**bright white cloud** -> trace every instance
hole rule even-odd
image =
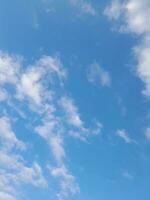
[[[26,97],[34,103],[36,104],[34,105],[41,105],[47,97],[51,98],[51,94],[44,86],[46,79],[50,79],[47,81],[51,81],[52,84],[53,77],[56,75],[60,80],[65,78],[66,76],[66,71],[64,70],[62,65],[58,57],[43,56],[42,58],[37,61],[34,65],[30,66],[28,66],[27,70],[22,74],[18,85],[17,86],[17,96],[21,99],[25,98]]]
[[[138,45],[133,48],[133,52],[136,60],[137,61],[136,68],[136,75],[141,79],[144,84],[144,88],[142,92],[142,93],[148,97],[150,97],[150,26],[149,22],[150,14],[150,1],[148,0],[129,0],[125,1],[117,0],[113,0],[111,4],[106,8],[104,13],[108,16],[109,19],[119,22],[119,31],[132,33],[137,35],[139,37],[140,41]],[[148,140],[150,137],[150,131],[148,127],[145,132],[145,135]],[[126,137],[126,134],[121,134],[122,136],[126,142],[130,143],[130,138]]]
[[[90,136],[99,134],[103,126],[101,123],[97,122],[95,127],[86,128],[83,121],[81,119],[79,110],[73,99],[64,94],[64,79],[66,78],[67,73],[63,65],[58,57],[43,56],[31,65],[23,67],[22,58],[15,56],[9,55],[5,53],[1,53],[0,58],[0,71],[3,76],[1,76],[0,87],[0,100],[3,101],[8,97],[7,107],[5,112],[6,116],[9,116],[9,110],[13,111],[10,116],[10,120],[8,117],[0,117],[0,125],[1,129],[0,134],[0,141],[1,145],[0,150],[0,191],[3,196],[16,199],[20,198],[20,194],[17,192],[19,187],[25,184],[30,184],[36,187],[44,188],[47,187],[47,181],[43,174],[43,170],[39,164],[34,160],[30,163],[26,162],[22,154],[21,150],[27,150],[27,146],[22,141],[18,139],[12,128],[12,122],[16,125],[18,116],[15,118],[11,119],[12,113],[16,113],[29,123],[30,128],[45,140],[49,146],[51,152],[53,156],[53,161],[56,167],[51,167],[51,176],[57,179],[60,186],[60,191],[58,195],[59,200],[79,192],[79,187],[76,181],[76,179],[69,170],[66,163],[67,161],[67,156],[65,150],[65,137],[70,136],[85,141]],[[9,91],[6,86],[8,84],[13,87],[13,92]],[[54,87],[59,87],[60,91],[63,91],[58,94]],[[91,9],[87,5],[86,9]],[[32,118],[33,125],[30,120]]]
[[[106,87],[104,86],[109,87],[111,84],[111,79],[109,73],[96,63],[95,63],[91,65],[88,70],[87,77],[89,81],[89,82],[94,83],[100,84],[101,86]]]
[[[125,141],[123,142],[130,144],[136,142],[134,140],[130,138],[127,132],[123,129],[120,129],[116,131],[116,135],[122,139]]]
[[[46,55],[43,56],[37,61],[32,65],[27,66],[25,71],[24,69],[23,71],[22,64],[22,58],[18,56],[9,55],[9,54],[2,52],[0,52],[0,85],[8,84],[12,84],[15,87],[16,91],[16,97],[20,99],[21,100],[27,99],[34,105],[38,106],[42,104],[43,99],[47,98],[51,98],[51,95],[49,91],[43,86],[45,86],[45,82],[46,80],[52,83],[54,78],[57,77],[61,83],[62,85],[62,81],[66,76],[66,71],[63,67],[62,63],[58,57],[44,56]],[[6,99],[6,93],[4,93],[4,88],[0,88],[0,99],[1,101]]]
[[[150,31],[150,27],[148,21],[148,20],[150,16],[150,7],[149,0],[142,0],[144,1],[138,0],[131,0],[123,1],[123,2],[120,0],[115,0],[106,8],[104,13],[111,19],[118,20],[124,23],[121,25],[122,30],[138,34],[149,33]]]
[[[149,98],[150,96],[150,66],[149,68],[150,64],[150,47],[149,43],[150,41],[150,37],[148,37],[144,39],[142,43],[135,48],[134,49],[135,57],[136,57],[138,62],[137,65],[137,74],[141,80],[142,80],[145,85],[145,87],[143,91],[142,91],[144,95],[148,96]]]
[[[25,96],[26,98],[26,96],[30,98],[38,105],[41,103],[42,93],[42,89],[43,89],[40,83],[41,74],[35,69],[32,69],[22,75],[21,78],[19,86],[18,84],[17,87],[18,97],[23,98]]]
[[[20,66],[22,62],[22,58],[17,56],[10,55],[1,51],[0,54],[0,86],[1,84],[10,83],[16,83],[18,77]]]
[[[136,73],[138,77],[142,80],[145,85],[145,89],[143,90],[143,94],[149,97],[150,95],[150,56],[149,58],[150,50],[150,27],[149,23],[150,13],[150,4],[149,0],[142,0],[144,1],[138,0],[129,0],[125,1],[115,0],[106,8],[104,13],[111,19],[117,20],[118,23],[119,21],[119,30],[136,34],[141,38],[141,40],[140,44],[135,47],[134,50],[135,59],[137,60]]]

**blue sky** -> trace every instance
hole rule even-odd
[[[61,0],[40,0],[24,1],[16,0],[12,1],[0,0],[0,137],[0,200],[83,200],[134,200],[150,200],[149,185],[150,175],[149,171],[150,165],[150,127],[149,123],[150,117],[149,106],[150,90],[150,27],[149,23],[150,13],[150,0],[144,0]]]

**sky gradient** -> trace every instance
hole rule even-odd
[[[113,200],[150,200],[149,190],[150,174],[150,123],[150,34],[150,0],[61,0],[16,0],[12,1],[0,0],[0,200]]]

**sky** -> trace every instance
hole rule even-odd
[[[150,166],[150,61],[150,0],[36,0],[0,0],[0,200],[113,200],[149,200]]]

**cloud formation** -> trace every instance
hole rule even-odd
[[[65,96],[61,98],[60,103],[60,104],[63,108],[64,109],[67,123],[78,128],[81,128],[83,125],[83,123],[81,119],[77,108],[74,103],[72,99],[66,96]]]
[[[136,66],[135,71],[136,75],[140,78],[144,85],[144,89],[142,90],[142,94],[149,98],[150,96],[150,26],[149,22],[150,14],[150,1],[148,0],[129,0],[125,1],[117,0],[113,0],[110,5],[106,7],[104,13],[110,20],[115,22],[115,25],[117,22],[118,30],[121,32],[134,34],[134,35],[138,36],[139,40],[137,45],[133,48],[133,52],[136,62]],[[149,127],[148,127],[145,133],[146,138],[150,139],[149,138]]]
[[[58,167],[50,169],[51,175],[56,178],[60,180],[60,185],[61,191],[57,194],[58,198],[58,199],[62,200],[67,197],[69,196],[69,194],[73,195],[80,192],[80,189],[77,183],[76,182],[75,177],[71,174],[70,173],[66,167],[64,166],[60,166],[62,167]]]
[[[132,144],[130,143],[135,143],[135,141],[129,137],[128,133],[123,129],[119,129],[116,131],[116,135],[122,139],[123,139],[125,143]]]
[[[109,72],[108,72],[104,69],[97,63],[93,63],[95,64],[90,65],[87,73],[87,77],[89,81],[90,82],[92,83],[96,83],[104,87],[109,87],[111,84],[111,80]]]
[[[86,141],[89,137],[98,135],[102,131],[103,126],[100,122],[96,121],[95,125],[87,128],[83,122],[78,108],[74,100],[68,96],[66,91],[64,89],[64,83],[67,77],[67,72],[60,59],[54,56],[43,56],[30,65],[24,66],[23,59],[21,56],[11,55],[7,53],[1,52],[0,57],[0,100],[2,101],[6,100],[0,118],[0,124],[1,128],[0,137],[1,146],[0,151],[0,167],[2,174],[0,183],[1,187],[0,194],[3,198],[14,199],[20,198],[20,194],[17,193],[17,188],[22,186],[24,184],[30,184],[35,187],[46,188],[48,185],[48,180],[43,176],[46,169],[41,167],[39,163],[35,160],[29,163],[24,158],[21,153],[24,151],[28,151],[29,146],[17,138],[17,134],[13,131],[12,126],[19,123],[12,113],[19,115],[19,117],[24,119],[30,126],[34,133],[38,134],[49,146],[50,152],[53,156],[53,166],[48,164],[48,166],[51,177],[57,179],[60,189],[57,193],[57,198],[62,200],[70,195],[74,195],[80,191],[79,186],[76,179],[67,166],[67,157],[65,149],[65,137],[70,137],[84,141]],[[7,86],[12,87],[11,91]],[[24,128],[26,131],[26,123]],[[32,144],[32,140],[28,142]],[[10,115],[10,110],[13,111]]]
[[[37,162],[32,162],[34,163],[30,166],[26,165],[23,156],[21,155],[21,151],[26,149],[26,145],[22,141],[18,140],[15,134],[12,129],[11,123],[9,118],[5,117],[1,117],[0,120],[0,125],[1,129],[0,134],[0,146],[1,144],[0,151],[0,198],[3,199],[12,199],[17,200],[19,195],[17,189],[21,187],[23,183],[24,184],[30,184],[36,187],[45,187],[47,186],[47,182],[43,175],[43,174],[42,170],[40,166]]]
[[[105,10],[104,12],[107,17],[111,20],[116,20],[114,21],[118,23],[118,30],[122,32],[126,32],[130,33],[135,34],[139,37],[141,42],[135,47],[134,48],[133,52],[137,62],[136,68],[136,72],[137,76],[141,79],[145,86],[144,90],[142,91],[144,95],[148,96],[149,98],[150,94],[150,67],[149,69],[150,61],[150,56],[149,58],[150,51],[150,47],[149,43],[150,39],[150,26],[148,20],[149,22],[150,14],[150,4],[149,0],[129,0],[125,1],[115,0],[111,2],[111,3]]]
[[[95,9],[92,4],[88,2],[85,0],[69,0],[70,4],[73,6],[78,8],[81,12],[81,13],[86,14],[93,16],[97,15],[97,13]]]
[[[147,129],[146,127],[145,136],[148,140],[149,138],[150,140],[150,127],[148,127]]]

